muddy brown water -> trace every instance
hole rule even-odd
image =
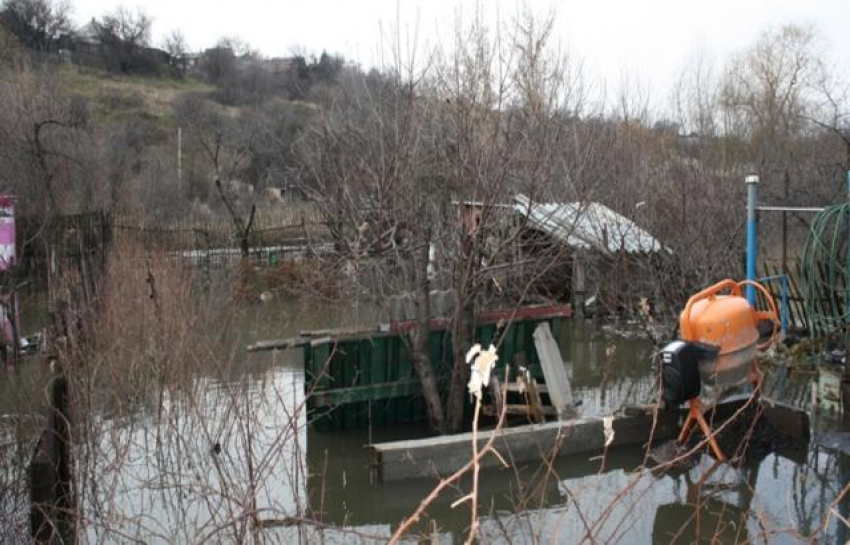
[[[430,478],[383,484],[370,483],[365,444],[425,434],[420,426],[316,433],[298,409],[304,398],[300,352],[249,355],[241,353],[242,370],[225,378],[198,377],[196,387],[203,395],[190,400],[166,393],[154,404],[119,414],[102,414],[89,448],[78,451],[84,515],[81,532],[83,542],[126,542],[137,538],[149,543],[249,540],[253,534],[235,529],[248,511],[258,513],[264,528],[252,536],[269,542],[320,541],[335,543],[384,541],[436,484]],[[850,459],[819,447],[814,439],[801,446],[768,453],[740,468],[724,465],[714,469],[711,457],[702,456],[693,467],[658,474],[640,469],[646,460],[643,448],[613,449],[603,459],[592,455],[557,458],[550,468],[536,464],[482,472],[479,506],[482,538],[489,543],[560,543],[597,542],[638,543],[749,542],[798,543],[814,535],[823,543],[845,543],[849,532],[839,517],[847,516],[849,500],[836,504],[836,497],[850,478]],[[565,321],[561,331],[561,353],[570,366],[572,382],[582,415],[610,414],[626,402],[645,401],[651,396],[651,345],[628,324],[617,325],[622,334],[578,320]],[[256,340],[289,336],[300,330],[370,324],[380,320],[376,311],[275,301],[250,307],[229,341],[243,347]],[[10,446],[23,437],[27,417],[13,401],[25,387],[37,393],[42,372],[36,365],[4,378],[0,391],[6,482],[22,477],[9,468],[21,451]],[[463,541],[470,523],[468,505],[451,505],[470,490],[468,481],[446,491],[429,509],[414,533],[444,543]],[[0,523],[8,527],[25,520],[19,486],[16,494],[0,489],[7,515]],[[320,520],[324,528],[292,524],[300,517]],[[815,433],[833,424],[821,418],[815,421]],[[254,471],[254,494],[245,492]]]

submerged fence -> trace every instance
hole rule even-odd
[[[207,219],[187,219],[166,223],[155,222],[144,216],[107,212],[95,212],[49,218],[18,218],[19,258],[25,274],[31,279],[45,279],[61,260],[88,254],[104,255],[102,251],[108,244],[136,244],[168,253],[189,263],[213,268],[231,265],[242,258],[241,244],[242,237],[232,219],[226,216]],[[255,264],[273,264],[287,256],[325,253],[333,248],[329,229],[317,209],[306,205],[297,205],[286,209],[257,212],[247,239],[250,257]]]

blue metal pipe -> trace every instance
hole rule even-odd
[[[757,258],[757,214],[756,210],[757,202],[757,193],[759,177],[755,175],[750,175],[745,178],[745,182],[748,190],[747,213],[747,247],[746,270],[746,279],[754,282],[756,278]],[[754,308],[756,304],[756,294],[754,286],[746,286],[746,292],[747,300]]]

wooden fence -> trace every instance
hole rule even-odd
[[[116,242],[131,242],[169,252],[192,264],[213,267],[229,265],[241,259],[240,238],[233,221],[228,217],[200,220],[188,219],[163,225],[153,224],[145,218],[117,214],[112,221],[112,228]],[[288,255],[307,255],[326,252],[331,249],[329,231],[321,216],[314,208],[302,206],[290,210],[270,213],[257,212],[248,239],[251,260],[256,264],[271,264]]]
[[[788,271],[783,271],[780,264],[769,261],[763,262],[759,275],[761,277],[773,277],[783,274],[787,274],[787,292],[786,296],[787,306],[786,312],[788,329],[794,331],[803,331],[808,330],[809,324],[805,300],[800,289],[800,267],[798,259],[788,263]],[[778,306],[782,303],[782,282],[778,280],[765,281],[765,286],[772,295]]]
[[[116,213],[97,212],[56,217],[49,220],[38,218],[18,218],[19,258],[28,278],[45,278],[50,267],[60,260],[87,254],[104,255],[103,249],[110,244],[137,244],[169,253],[192,264],[213,267],[229,265],[241,259],[240,240],[233,222],[228,216],[209,219],[187,219],[166,223],[156,223],[143,216]],[[307,255],[327,252],[332,249],[330,232],[319,213],[314,207],[299,205],[288,209],[257,213],[248,240],[252,260],[257,264],[272,264],[288,255]]]
[[[817,315],[822,316],[836,314],[842,314],[846,304],[844,292],[831,293],[827,288],[827,283],[823,283],[818,286],[813,296],[807,299],[801,283],[801,263],[797,259],[788,261],[787,270],[783,271],[780,263],[771,260],[763,262],[759,273],[760,277],[771,277],[786,274],[788,279],[787,286],[787,313],[788,327],[789,331],[807,332],[817,337],[826,335],[830,333],[820,322],[809,315],[809,307]],[[782,296],[782,283],[778,280],[771,280],[765,284],[779,306]],[[821,278],[828,278],[827,271],[821,270],[816,273]]]

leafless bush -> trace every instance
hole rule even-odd
[[[154,250],[125,245],[111,252],[91,329],[91,343],[75,354],[71,369],[76,497],[79,503],[76,515],[83,543],[135,539],[151,542],[245,541],[259,538],[286,541],[298,535],[302,527],[291,522],[309,519],[306,487],[303,375],[292,369],[274,368],[257,381],[249,372],[258,365],[240,354],[242,341],[230,331],[240,312],[233,307],[228,291],[200,293],[191,271]]]

